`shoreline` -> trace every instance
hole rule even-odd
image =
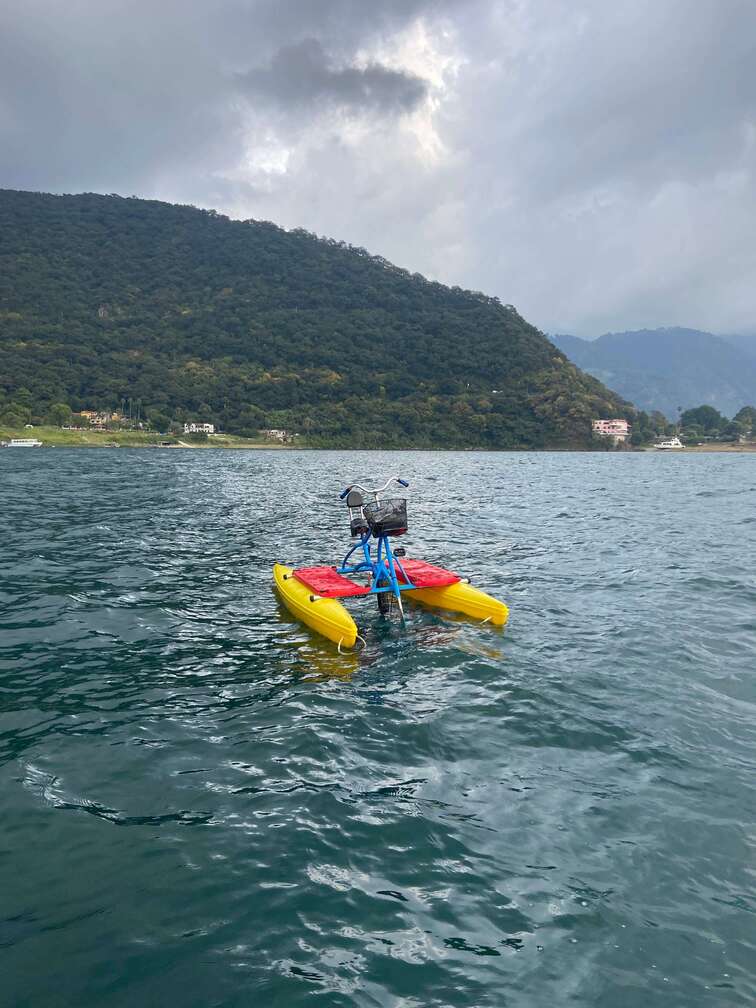
[[[695,445],[679,448],[655,449],[652,445],[641,449],[641,451],[658,454],[692,454],[709,453],[746,454],[756,452],[756,442],[749,442],[744,444],[720,443],[713,443],[701,445]]]
[[[573,452],[617,455],[650,453],[655,454],[699,454],[704,453],[747,454],[756,452],[756,441],[744,444],[712,443],[681,448],[657,449],[650,445],[622,451],[604,452],[599,449],[576,447],[525,448],[492,448],[488,447],[466,448],[427,447],[393,448],[368,448],[298,444],[262,441],[229,434],[210,435],[205,442],[191,443],[176,436],[175,443],[169,445],[160,443],[167,439],[166,435],[132,431],[69,431],[58,428],[42,426],[29,429],[16,429],[0,427],[0,441],[18,438],[36,438],[42,442],[42,447],[55,447],[93,449],[116,448],[148,448],[166,451],[181,450],[259,450],[288,451],[297,450],[322,451],[406,451],[528,453],[551,452]]]
[[[17,429],[0,426],[0,441],[25,438],[35,438],[42,441],[42,447],[68,447],[90,449],[117,448],[151,448],[163,450],[190,449],[235,449],[290,450],[298,445],[251,439],[229,434],[209,435],[207,441],[193,443],[185,440],[176,435],[162,435],[150,432],[131,431],[68,430],[46,426]],[[170,439],[173,444],[165,444]]]

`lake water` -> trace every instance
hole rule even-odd
[[[4,1006],[388,1006],[392,1008],[538,1006],[742,1006],[756,1002],[754,863],[756,712],[756,456],[734,455],[261,452],[39,449],[0,451],[0,874],[0,1002]],[[512,607],[504,632],[412,607],[404,628],[359,599],[352,608],[369,644],[362,654],[344,656],[286,616],[270,587],[272,562],[336,562],[346,541],[346,513],[335,497],[347,481],[396,472],[410,480],[408,554],[453,567]]]

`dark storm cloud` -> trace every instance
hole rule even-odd
[[[253,69],[237,77],[240,86],[250,97],[270,100],[287,108],[300,108],[325,102],[341,108],[387,112],[407,111],[414,107],[427,95],[427,84],[417,76],[389,68],[378,63],[369,63],[364,66],[338,66],[329,59],[319,41],[311,37],[296,44],[279,49],[266,69]]]
[[[61,6],[57,0],[0,0],[0,186],[74,191],[89,188],[206,201],[213,192],[210,180],[244,158],[245,140],[238,105],[238,76],[253,67],[268,67],[267,88],[273,97],[276,70],[303,75],[307,72],[301,57],[313,43],[299,44],[319,31],[335,62],[319,65],[312,49],[310,70],[323,90],[348,102],[386,111],[410,107],[422,89],[421,81],[378,64],[361,69],[353,64],[355,51],[364,43],[399,29],[414,18],[423,5],[415,0],[372,0],[370,7],[348,0],[219,0],[188,4],[180,0],[107,0],[80,0]]]

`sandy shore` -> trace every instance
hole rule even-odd
[[[680,448],[660,449],[649,447],[643,450],[661,453],[721,453],[747,453],[756,452],[756,442],[749,442],[745,444],[712,443]]]

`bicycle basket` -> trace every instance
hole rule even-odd
[[[384,535],[396,535],[407,531],[407,516],[406,499],[392,498],[366,503],[363,508],[364,515],[373,534],[377,536]]]

